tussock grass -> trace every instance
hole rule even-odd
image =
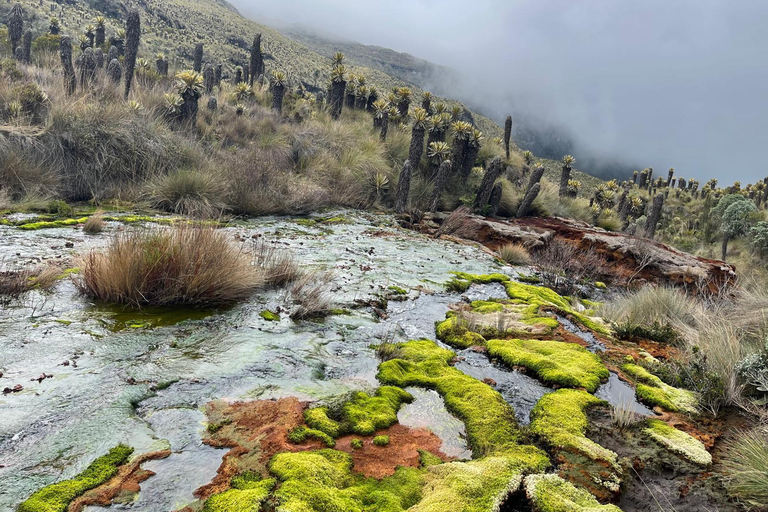
[[[333,275],[327,272],[305,272],[295,280],[289,290],[290,296],[296,307],[292,311],[290,316],[293,320],[312,318],[326,315],[331,311],[333,298],[328,286],[333,279]]]
[[[732,496],[752,507],[768,507],[768,436],[764,430],[738,432],[734,439],[727,442],[722,459],[722,464],[726,477],[726,486]]]
[[[58,281],[61,272],[61,268],[57,266],[42,267],[14,270],[0,269],[0,305],[6,305],[19,299],[27,293],[33,290],[45,291],[51,289]]]
[[[255,263],[264,273],[265,280],[268,285],[278,287],[296,281],[302,274],[299,264],[290,253],[277,248],[262,238],[252,246],[255,258]]]
[[[174,213],[201,218],[219,218],[227,207],[225,201],[226,187],[222,182],[221,178],[215,174],[188,170],[178,170],[156,178],[147,184],[153,207]]]
[[[253,265],[251,255],[232,243],[225,233],[214,228],[180,225],[167,229],[150,229],[134,230],[117,234],[104,252],[93,252],[83,257],[80,265],[82,272],[74,281],[82,294],[104,302],[122,304],[134,307],[178,305],[209,307],[226,305],[244,300],[265,283],[264,271]]]
[[[97,234],[102,232],[105,227],[105,223],[103,217],[103,212],[97,211],[87,219],[83,226],[83,232],[90,234]]]
[[[531,262],[531,257],[527,249],[522,244],[509,243],[499,248],[497,252],[499,259],[511,265],[529,265]]]

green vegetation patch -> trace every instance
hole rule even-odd
[[[648,420],[648,426],[642,431],[663,447],[695,464],[705,467],[711,465],[712,461],[711,455],[702,443],[688,434],[677,429],[660,420],[654,420]]]
[[[596,498],[586,491],[578,488],[554,474],[539,474],[526,477],[524,486],[529,500],[537,512],[621,512],[620,508],[611,504],[601,505]]]
[[[211,496],[206,502],[202,512],[260,512],[262,504],[269,496],[276,483],[275,479],[263,479],[256,473],[249,472],[244,474],[232,477],[230,490]]]
[[[18,226],[18,229],[28,231],[72,226],[85,223],[88,219],[88,217],[84,217],[80,218],[76,218],[48,221],[32,222],[23,224]]]
[[[518,489],[522,481],[522,473],[518,458],[500,455],[467,462],[454,462],[429,466],[425,478],[425,489],[429,489],[421,501],[409,510],[409,512],[440,512],[449,511],[476,512],[486,512],[498,509],[508,495]]]
[[[509,367],[521,366],[533,371],[539,379],[548,384],[566,387],[581,387],[592,393],[598,388],[602,380],[609,378],[610,374],[601,361],[600,357],[577,344],[557,341],[511,339],[513,340],[491,340],[487,342],[488,354],[492,357],[499,358]]]
[[[403,288],[398,286],[393,285],[388,287],[388,291],[393,294],[396,295],[408,295],[408,291],[407,290]]]
[[[463,272],[450,272],[454,275],[445,285],[447,290],[451,291],[462,292],[466,291],[472,284],[504,283],[510,281],[509,277],[503,274],[496,273],[483,275],[471,274]]]
[[[559,326],[556,319],[548,317],[543,317],[538,314],[538,307],[521,304],[514,304],[507,301],[492,301],[475,301],[470,304],[470,309],[463,316],[461,312],[449,311],[446,315],[446,319],[436,323],[436,334],[438,339],[455,348],[463,349],[473,346],[484,346],[487,339],[526,335],[533,333],[541,335],[546,334]]]
[[[585,436],[588,423],[586,410],[591,407],[608,405],[607,403],[581,390],[562,389],[552,393],[548,394],[541,398],[531,412],[531,418],[530,431],[538,436],[554,449],[563,449],[581,454],[594,461],[603,461],[615,467],[617,463],[617,454],[599,445]]]
[[[352,473],[352,457],[344,452],[327,449],[316,451],[293,453],[281,453],[274,456],[270,462],[270,471],[283,483],[274,494],[280,504],[276,510],[298,512],[334,512],[338,511],[353,512],[375,511],[380,512],[401,512],[407,510],[421,499],[421,491],[423,483],[423,470],[401,467],[397,469],[394,475],[378,480]]]
[[[47,486],[33,494],[25,501],[18,506],[18,512],[65,512],[70,502],[87,491],[104,483],[117,474],[118,468],[125,463],[133,452],[133,448],[123,445],[118,445],[103,456],[98,458],[81,473],[71,480],[67,480]]]
[[[300,426],[292,430],[288,435],[288,440],[293,443],[298,444],[302,443],[309,439],[316,439],[321,441],[327,446],[331,448],[335,446],[335,439],[324,432],[316,429]]]
[[[259,315],[263,318],[268,321],[280,321],[280,315],[272,311],[266,310],[259,313]]]
[[[363,447],[363,442],[361,439],[355,438],[350,441],[350,446],[354,449],[362,449]]]
[[[378,435],[380,436],[375,436],[372,441],[372,443],[376,446],[382,446],[380,447],[386,446],[390,444],[390,440],[389,436],[385,435]]]
[[[508,295],[510,299],[522,301],[532,306],[536,306],[537,310],[541,310],[541,308],[553,308],[571,316],[584,326],[598,333],[605,335],[610,335],[610,329],[600,321],[589,317],[581,313],[575,311],[567,298],[561,296],[552,290],[548,288],[521,283],[512,281],[508,281],[504,283]]]
[[[692,414],[697,413],[698,398],[695,392],[670,386],[641,366],[630,363],[620,366],[623,372],[637,381],[636,394],[639,400],[651,406],[658,406],[666,410],[674,412],[684,412]]]
[[[383,362],[379,367],[378,379],[383,383],[401,387],[414,386],[433,389],[443,396],[447,408],[466,424],[468,444],[476,457],[487,454],[520,448],[517,444],[521,437],[511,406],[494,389],[454,368],[448,364],[455,356],[454,352],[441,348],[432,340],[416,340],[398,345],[399,351],[399,358]]]
[[[364,392],[357,392],[342,406],[339,420],[333,419],[332,414],[328,407],[318,407],[310,409],[305,412],[305,422],[310,428],[324,433],[332,438],[336,438],[349,433],[361,435],[372,435],[378,430],[387,428],[397,422],[397,413],[404,402],[408,403],[414,399],[409,393],[397,387],[387,386],[381,386],[372,397]]]

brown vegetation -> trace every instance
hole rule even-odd
[[[124,304],[135,307],[149,306],[180,305],[213,307],[231,304],[246,299],[257,289],[265,283],[264,272],[253,265],[251,255],[231,242],[225,233],[214,228],[181,225],[166,229],[133,230],[117,234],[104,252],[92,252],[82,258],[80,275],[74,279],[81,293],[104,302]]]

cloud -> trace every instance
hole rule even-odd
[[[279,20],[316,27],[324,33],[402,51],[459,70],[462,83],[448,84],[457,97],[476,105],[500,120],[512,110],[543,125],[554,124],[566,127],[580,153],[661,169],[675,167],[679,176],[707,179],[757,181],[768,173],[761,168],[768,116],[768,67],[764,64],[768,46],[768,33],[761,24],[768,18],[768,3],[761,0],[645,0],[638,2],[608,0],[443,0],[397,0],[373,3],[342,0],[283,0],[276,2],[233,1],[245,15],[261,21]]]

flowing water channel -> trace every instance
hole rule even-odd
[[[146,311],[139,314],[101,307],[79,296],[73,282],[64,279],[50,295],[35,294],[0,312],[0,388],[22,384],[24,391],[0,396],[0,510],[11,510],[32,492],[48,484],[75,476],[97,457],[119,443],[129,444],[138,454],[168,448],[174,453],[169,457],[142,465],[157,474],[142,484],[142,491],[130,511],[171,511],[193,501],[192,491],[213,478],[225,452],[203,445],[204,404],[215,399],[248,399],[293,396],[312,401],[336,397],[352,390],[369,390],[376,387],[377,358],[371,344],[425,337],[435,339],[434,322],[443,319],[450,303],[505,296],[501,285],[473,286],[464,295],[446,292],[442,285],[454,269],[474,273],[507,272],[514,276],[514,268],[503,268],[479,248],[441,241],[397,228],[390,217],[344,211],[345,223],[307,225],[288,218],[264,218],[225,228],[244,244],[262,237],[291,252],[304,266],[333,271],[333,293],[337,306],[351,310],[319,322],[267,321],[258,314],[284,302],[284,291],[260,293],[247,303],[224,311]],[[46,260],[66,260],[105,245],[114,231],[131,228],[112,222],[106,232],[93,237],[71,227],[27,232],[0,225],[0,259],[6,267]],[[514,407],[519,421],[526,423],[534,403],[551,389],[516,371],[508,370],[471,351],[463,351],[456,367],[479,379],[493,379],[497,388]],[[443,452],[458,458],[469,458],[462,423],[448,413],[440,397],[433,391],[409,389],[416,400],[402,408],[398,417],[404,425],[430,428],[443,439]],[[391,285],[410,290],[406,301],[390,301],[386,319],[379,321],[369,308],[354,308],[355,304],[386,292]],[[627,387],[634,402],[633,390],[613,377],[597,393],[613,403],[626,399]]]

